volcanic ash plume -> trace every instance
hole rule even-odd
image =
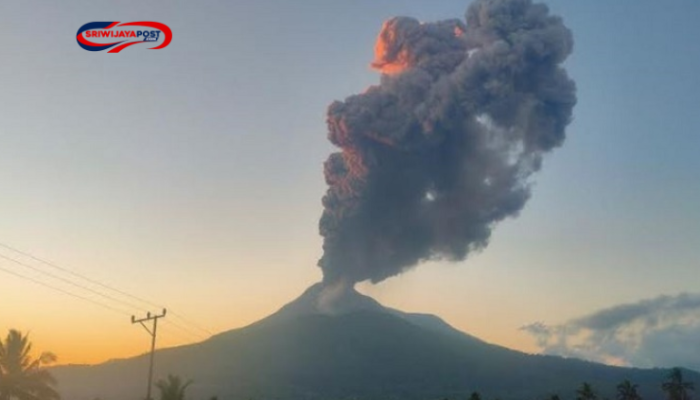
[[[432,259],[464,260],[470,252],[486,247],[494,224],[519,212],[529,197],[529,176],[540,168],[543,154],[562,144],[576,99],[574,83],[560,65],[572,51],[572,36],[559,17],[550,15],[547,6],[526,0],[478,0],[467,9],[466,24],[458,19],[425,24],[404,16],[386,21],[379,35],[372,67],[382,73],[380,84],[328,107],[329,140],[340,149],[325,161],[325,178],[329,187],[323,199],[324,211],[319,224],[325,250],[320,262],[326,284],[370,280],[374,283],[397,274],[419,262]]]

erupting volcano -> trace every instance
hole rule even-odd
[[[667,371],[614,367],[573,359],[526,354],[488,343],[453,328],[438,317],[390,309],[353,289],[361,281],[379,282],[428,260],[460,261],[486,246],[496,223],[518,214],[530,196],[531,176],[541,168],[544,155],[563,143],[576,101],[575,85],[561,66],[574,46],[571,33],[544,5],[525,0],[476,0],[468,9],[466,19],[426,23],[400,16],[384,23],[376,43],[372,67],[380,73],[380,82],[364,92],[328,106],[328,139],[340,149],[325,161],[326,192],[319,229],[324,240],[320,265],[324,278],[277,312],[246,327],[220,333],[203,342],[157,351],[156,376],[168,373],[192,379],[192,399],[215,395],[227,400],[260,399],[463,399],[476,390],[485,398],[518,399],[549,398],[554,393],[568,393],[584,381],[601,390],[600,398],[615,396],[614,386],[625,379],[640,384],[640,394],[646,398],[661,398],[660,384]],[[82,400],[101,398],[136,398],[141,395],[148,357],[142,356],[91,366],[62,366],[55,369],[64,397]],[[700,379],[700,375],[688,372],[689,379]]]

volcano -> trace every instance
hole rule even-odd
[[[250,399],[322,399],[341,398],[374,399],[400,398],[404,399],[465,398],[473,391],[478,391],[487,398],[516,399],[542,397],[555,392],[567,397],[584,381],[590,383],[605,395],[612,395],[616,384],[625,379],[638,383],[643,397],[660,397],[660,385],[669,371],[659,369],[651,370],[615,367],[572,359],[527,354],[491,344],[455,329],[437,316],[404,312],[388,308],[348,287],[337,289],[318,284],[309,288],[298,298],[268,317],[246,327],[217,334],[204,342],[156,351],[156,378],[174,374],[194,381],[188,389],[189,398]],[[59,390],[64,398],[78,400],[143,398],[148,359],[147,354],[133,358],[116,360],[93,366],[59,366],[52,370],[59,382]],[[700,382],[700,375],[688,370],[688,380]]]

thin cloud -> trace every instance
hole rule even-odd
[[[548,354],[587,359],[593,361],[639,367],[667,367],[680,366],[700,370],[700,347],[697,343],[700,339],[700,294],[683,293],[675,296],[666,295],[633,303],[619,305],[601,310],[580,318],[574,319],[559,325],[548,325],[542,322],[536,322],[520,328],[533,336],[543,353]]]

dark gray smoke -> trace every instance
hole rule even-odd
[[[543,155],[563,142],[576,100],[574,83],[560,66],[572,50],[572,36],[559,17],[550,15],[547,6],[526,0],[477,0],[468,9],[465,23],[457,19],[423,24],[412,18],[400,17],[385,22],[377,42],[373,67],[382,72],[380,84],[328,106],[329,140],[342,151],[331,154],[325,164],[325,177],[329,187],[323,199],[324,211],[320,221],[320,231],[324,239],[324,253],[319,262],[326,283],[370,281],[377,282],[397,274],[421,261],[435,259],[464,260],[470,252],[486,247],[494,225],[508,216],[516,216],[530,196],[528,177],[540,168]]]

